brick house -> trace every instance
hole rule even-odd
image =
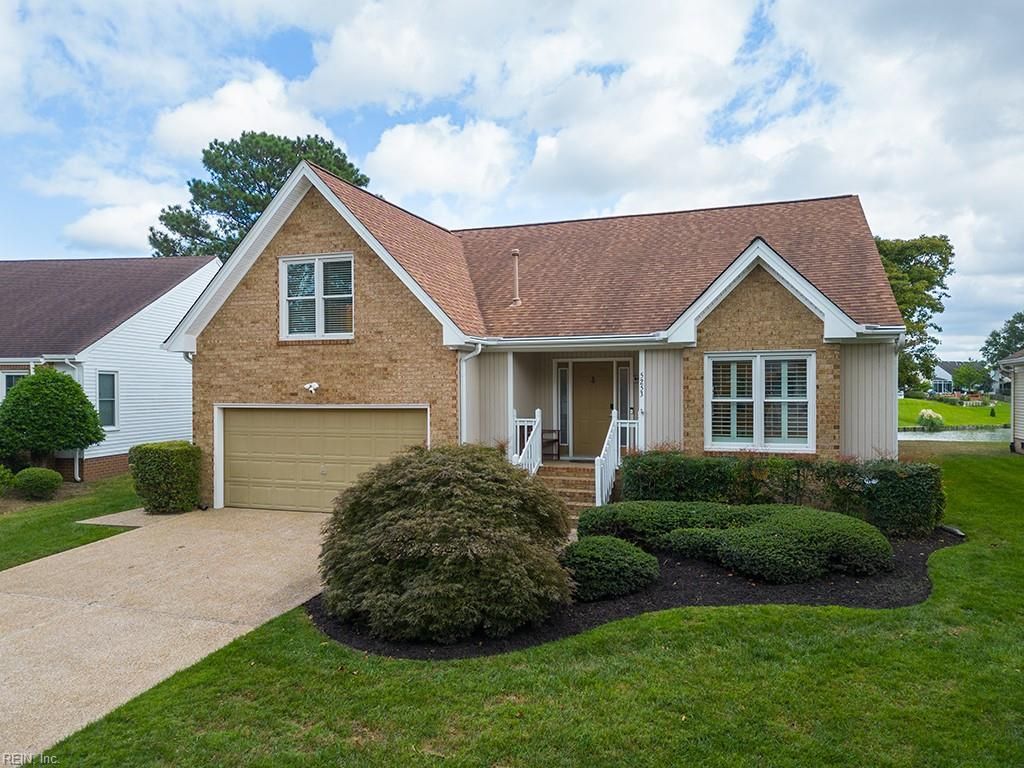
[[[505,446],[510,459],[533,471],[571,473],[564,486],[582,504],[606,499],[622,451],[672,445],[694,454],[776,453],[821,457],[897,455],[896,362],[904,327],[858,198],[852,196],[680,212],[462,230],[445,229],[302,162],[221,271],[164,344],[193,358],[195,440],[205,451],[204,496],[215,505],[322,510],[359,472],[408,445],[471,442]]]
[[[74,377],[98,411],[106,439],[80,452],[58,454],[55,466],[68,479],[92,480],[126,471],[128,449],[141,442],[191,438],[191,368],[181,356],[160,348],[163,341],[217,272],[221,262],[213,257],[192,257],[176,259],[143,259],[133,258],[0,261],[0,401],[23,378],[42,365],[52,366]]]

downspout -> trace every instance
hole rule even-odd
[[[468,405],[466,393],[467,362],[482,353],[483,343],[476,343],[475,349],[471,352],[462,356],[460,362],[460,385],[459,389],[460,401],[460,442],[465,443],[467,432]]]
[[[80,457],[81,449],[74,449],[74,478],[75,482],[81,482],[80,469]],[[80,385],[84,385],[79,376],[80,370],[75,364],[71,362],[71,358],[65,357],[63,362],[74,371],[73,377]]]
[[[194,360],[195,353],[192,352],[185,351],[181,353],[186,362],[192,364]]]

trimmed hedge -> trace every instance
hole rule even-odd
[[[678,528],[661,537],[655,548],[667,550],[680,557],[702,559],[722,564],[748,576],[775,583],[797,583],[821,577],[831,570],[859,575],[871,575],[892,568],[892,548],[885,536],[873,525],[846,515],[791,505],[755,505],[733,508],[745,510],[745,517],[726,513],[716,518],[709,515],[701,526]]]
[[[153,514],[181,513],[196,509],[200,500],[200,482],[201,448],[186,441],[168,441],[135,445],[129,451],[129,464],[137,493],[142,499],[147,512]]]
[[[763,520],[750,526],[722,530],[716,550],[718,562],[748,576],[775,583],[797,583],[820,577],[832,570],[858,575],[872,575],[892,568],[892,548],[885,536],[872,525],[845,515],[807,508],[783,506]]]
[[[581,513],[578,524],[579,537],[594,536],[612,536],[623,539],[649,550],[660,548],[662,544],[662,537],[672,531],[684,528],[715,528],[748,525],[764,517],[767,513],[761,508],[750,506],[733,506],[710,502],[698,502],[633,501],[615,503],[585,510]]]
[[[665,549],[682,558],[699,559],[717,561],[717,553],[724,529],[705,527],[678,528],[664,535],[659,542],[659,547]]]
[[[674,451],[654,451],[625,457],[622,469],[622,496],[627,501],[649,500],[722,502],[737,504],[778,503],[811,506],[852,516],[871,522],[888,535],[902,537],[928,535],[941,520],[945,507],[940,467],[930,464],[909,464],[886,460],[864,462],[795,460],[777,457],[693,457]]]
[[[0,495],[1,495],[14,484],[15,474],[7,467],[3,465],[0,465]]]
[[[660,572],[657,558],[626,541],[610,536],[587,536],[568,546],[561,556],[561,562],[567,568],[575,583],[574,593],[578,600],[587,602],[634,593],[642,589],[657,579]]]
[[[464,445],[413,449],[370,470],[338,497],[333,515],[326,526],[320,560],[324,607],[336,618],[365,626],[375,637],[450,643],[479,634],[500,638],[525,625],[540,622],[571,599],[571,580],[557,557],[570,531],[566,504],[540,480],[512,466],[498,449]]]
[[[48,500],[53,498],[63,482],[63,478],[60,473],[51,469],[36,467],[29,467],[18,472],[14,477],[13,486],[16,492],[28,499],[39,500]]]

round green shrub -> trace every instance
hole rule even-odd
[[[773,514],[750,526],[721,530],[717,550],[717,557],[720,563],[748,576],[775,583],[797,583],[820,577],[832,570],[858,575],[870,575],[892,568],[892,546],[878,529],[866,522],[844,515],[807,508],[779,506]]]
[[[541,621],[571,599],[571,582],[557,555],[570,530],[565,503],[539,480],[514,467],[494,448],[467,445],[411,450],[366,472],[338,497],[332,517],[326,525],[320,560],[324,607],[337,618],[363,625],[374,635],[390,639],[451,643],[480,633],[494,637],[507,635],[524,625]]]
[[[180,513],[196,509],[200,500],[200,482],[201,448],[186,441],[168,441],[135,445],[129,451],[129,465],[137,492],[143,501],[146,512],[154,514]]]
[[[18,472],[14,479],[14,490],[26,498],[36,500],[45,500],[52,499],[63,482],[63,477],[56,471],[49,469],[37,467],[29,467]]]
[[[69,375],[48,366],[38,366],[35,373],[22,379],[0,404],[0,455],[10,455],[27,452],[37,459],[50,455],[57,451],[83,449],[103,440],[105,436],[96,410],[85,394],[80,384]]]
[[[0,495],[1,495],[14,484],[15,475],[9,468],[3,465],[0,465]]]
[[[681,558],[703,559],[717,562],[717,549],[721,539],[722,529],[693,527],[676,529],[663,536],[660,543],[661,548],[672,553]]]
[[[634,593],[642,589],[658,578],[660,571],[657,558],[626,541],[610,536],[587,536],[568,546],[562,554],[562,563],[569,571],[575,583],[575,595],[579,600],[587,602]]]

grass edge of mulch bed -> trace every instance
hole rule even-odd
[[[567,638],[612,622],[652,612],[676,608],[757,605],[835,606],[874,609],[900,608],[924,602],[933,588],[926,563],[933,552],[962,543],[965,539],[939,527],[928,538],[893,540],[894,569],[868,578],[835,573],[806,583],[781,585],[763,583],[735,573],[719,565],[700,560],[681,559],[666,553],[657,553],[661,570],[658,581],[636,594],[588,603],[573,603],[542,624],[529,627],[504,638],[477,637],[449,645],[381,640],[371,635],[363,628],[336,620],[325,611],[319,593],[303,605],[314,626],[336,642],[373,655],[418,660],[450,660],[496,655],[521,650]]]

